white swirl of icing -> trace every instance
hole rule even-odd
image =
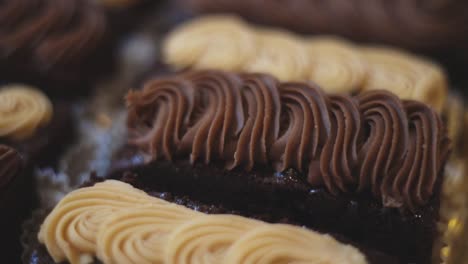
[[[364,58],[369,64],[368,76],[362,90],[384,89],[391,91],[403,99],[411,99],[420,101],[431,105],[439,111],[442,109],[447,97],[447,83],[444,75],[441,69],[436,65],[422,59],[414,57],[401,51],[386,48],[369,47],[361,49]]]
[[[131,209],[116,213],[109,217],[102,224],[107,228],[101,228],[98,233],[97,238],[97,257],[106,263],[146,263],[150,264],[159,263],[164,263],[165,249],[168,235],[178,226],[194,217],[202,214],[195,212],[174,204],[150,205],[143,208]]]
[[[245,65],[243,70],[250,72],[268,73],[283,81],[292,81],[305,79],[306,74],[309,69],[309,57],[303,43],[293,35],[285,32],[269,30],[258,31],[258,47],[257,52]]]
[[[174,230],[168,240],[166,255],[167,253],[166,263],[180,264],[185,263],[223,263],[225,254],[231,245],[247,232],[266,223],[238,216],[230,215],[212,215],[210,216],[202,216],[187,222]]]
[[[283,81],[312,81],[318,83],[326,92],[337,93],[343,92],[347,93],[373,89],[382,89],[392,91],[404,99],[412,99],[422,101],[440,110],[446,98],[447,84],[444,73],[440,67],[423,59],[400,51],[387,48],[365,47],[360,48],[342,40],[322,36],[305,39],[284,31],[263,29],[248,25],[233,17],[219,15],[217,16],[206,16],[186,23],[171,33],[165,42],[163,53],[166,62],[176,68],[213,69],[219,69],[223,70],[268,73]]]
[[[304,229],[286,225],[274,224],[260,226],[248,232],[234,243],[227,252],[223,263],[230,264],[285,263],[306,264],[337,263],[347,263],[351,264],[366,263],[365,257],[358,252],[355,248],[340,243],[328,235],[323,235],[313,232],[308,232]]]
[[[136,205],[155,204],[168,203],[163,200],[152,198],[142,191],[134,188],[127,184],[117,181],[107,181],[103,183],[99,183],[92,187],[79,189],[70,193],[62,199],[51,213],[47,217],[44,222],[38,235],[39,241],[45,244],[50,254],[56,263],[67,260],[73,263],[82,263],[92,259],[96,246],[96,235],[103,221],[114,212],[121,210],[130,208]]]
[[[256,50],[255,40],[248,28],[242,21],[234,17],[224,16],[214,16],[199,19],[193,22],[184,25],[169,35],[163,46],[164,53],[166,61],[173,65],[180,67],[190,66],[195,68],[202,69],[213,68],[231,70],[238,70],[245,64],[247,60],[253,56]]]
[[[152,197],[125,183],[109,180],[91,187],[82,188],[67,195],[54,209],[42,224],[38,240],[45,245],[49,253],[56,262],[67,261],[71,263],[91,263],[96,256],[105,263],[178,263],[182,264],[243,263],[270,263],[270,261],[294,263],[366,263],[364,257],[358,250],[340,243],[327,235],[321,235],[307,229],[285,225],[276,225],[233,215],[208,215]]]
[[[21,140],[32,136],[38,128],[47,124],[51,119],[53,112],[52,104],[49,100],[43,93],[36,89],[25,85],[7,85],[9,86],[0,87],[0,137],[5,137],[17,140]]]
[[[363,84],[366,78],[367,70],[366,64],[361,56],[357,52],[355,48],[353,48],[352,44],[340,39],[321,37],[316,37],[311,39],[306,44],[310,58],[310,72],[309,79],[322,87],[328,92],[335,93],[350,92],[358,90]]]

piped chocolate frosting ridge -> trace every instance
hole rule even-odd
[[[43,74],[52,69],[67,74],[72,74],[72,70],[91,57],[102,41],[107,31],[107,22],[105,14],[98,8],[93,7],[91,2],[86,0],[66,0],[62,1],[46,0],[17,0],[13,1],[1,1],[0,6],[0,59],[3,68],[18,68]]]
[[[316,86],[310,83],[280,82],[271,76],[262,74],[238,74],[219,71],[198,71],[148,81],[140,91],[132,91],[127,95],[128,125],[131,135],[131,144],[138,146],[149,161],[183,159],[188,158],[192,162],[223,162],[228,170],[237,169],[252,170],[257,166],[272,166],[277,171],[293,168],[303,173],[311,186],[325,188],[332,194],[355,192],[368,192],[383,202],[384,206],[415,209],[427,202],[435,190],[439,173],[448,155],[449,143],[441,120],[433,109],[419,102],[402,100],[387,91],[368,91],[353,97],[342,95],[326,95]]]
[[[7,186],[10,181],[17,175],[19,174],[23,166],[23,162],[18,152],[11,148],[5,145],[0,145],[0,190]]]

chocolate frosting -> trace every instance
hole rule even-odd
[[[91,55],[102,39],[106,30],[106,21],[104,13],[85,0],[15,0],[13,1],[1,1],[0,6],[0,59],[9,63],[21,61],[25,65],[31,64],[43,71],[53,68],[60,68],[66,66],[75,66]]]
[[[445,130],[439,117],[433,109],[419,102],[401,100],[390,92],[377,90],[362,93],[354,97],[343,95],[326,95],[316,86],[312,84],[287,82],[281,83],[271,76],[262,74],[237,74],[218,71],[200,71],[181,74],[173,77],[148,81],[140,91],[132,91],[127,95],[128,117],[128,127],[131,134],[131,143],[141,148],[149,160],[189,158],[191,162],[224,162],[227,170],[239,168],[249,171],[258,166],[271,166],[278,172],[293,168],[304,173],[311,187],[323,186],[332,194],[352,192],[369,192],[380,198],[385,206],[394,207],[404,206],[413,209],[426,203],[436,188],[439,172],[443,167],[448,154],[449,144]]]
[[[18,152],[11,148],[5,145],[0,145],[0,190],[7,186],[10,181],[20,172],[23,166],[22,159]]]
[[[287,1],[277,0],[266,1],[262,0],[190,0],[186,1],[197,11],[204,12],[236,13],[258,22],[286,27],[298,31],[306,33],[330,33],[342,35],[365,41],[382,42],[404,46],[410,48],[428,50],[440,49],[450,47],[459,47],[464,48],[468,42],[468,2],[456,0],[435,1],[405,0],[376,0],[372,1],[362,0],[330,0],[326,1],[304,0]]]

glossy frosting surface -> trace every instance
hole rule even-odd
[[[396,96],[386,91],[374,91],[364,92],[355,97],[340,95],[327,95],[314,85],[305,83],[281,82],[269,75],[257,74],[238,74],[219,71],[198,71],[147,81],[142,90],[130,92],[127,96],[129,141],[146,154],[147,161],[184,159],[202,163],[223,162],[227,170],[238,169],[250,171],[257,166],[271,166],[277,171],[293,168],[305,174],[308,182],[312,187],[323,187],[333,194],[352,192],[370,192],[386,206],[415,208],[426,203],[435,189],[439,173],[447,157],[449,143],[440,118],[432,108],[415,101],[402,101]]]

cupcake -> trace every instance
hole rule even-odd
[[[442,234],[438,229],[445,165],[449,152],[449,143],[443,123],[435,110],[423,103],[411,100],[402,100],[386,90],[365,91],[354,96],[333,94],[327,95],[314,84],[301,82],[283,82],[267,74],[212,71],[187,72],[169,77],[147,80],[141,90],[132,91],[127,96],[129,143],[121,149],[113,162],[113,171],[105,178],[125,181],[151,195],[207,213],[228,213],[275,223],[287,223],[330,235],[343,243],[353,245],[369,263],[427,263],[440,249],[432,246]],[[58,229],[43,227],[55,221],[46,219],[38,239],[34,234],[39,230],[40,220],[31,229],[33,239],[26,243],[26,263],[38,258],[45,263],[52,260],[74,262],[78,257],[90,262],[97,259],[107,264],[115,259],[103,251],[120,248],[101,243],[94,235],[104,229],[98,224],[95,232],[72,235],[92,243],[82,244],[77,239],[70,248],[57,250],[59,246],[47,237]],[[105,219],[115,211],[107,209],[92,219]],[[62,219],[63,213],[52,212],[47,219]],[[64,198],[56,208],[66,208],[71,198]],[[125,233],[115,229],[112,244]],[[147,256],[139,251],[133,256],[143,259]],[[81,218],[74,212],[69,220]],[[178,251],[173,257],[188,256]],[[147,203],[139,200],[129,206]],[[125,237],[121,243],[133,243]],[[162,246],[154,246],[150,250],[159,250]],[[220,254],[231,250],[230,246]]]

